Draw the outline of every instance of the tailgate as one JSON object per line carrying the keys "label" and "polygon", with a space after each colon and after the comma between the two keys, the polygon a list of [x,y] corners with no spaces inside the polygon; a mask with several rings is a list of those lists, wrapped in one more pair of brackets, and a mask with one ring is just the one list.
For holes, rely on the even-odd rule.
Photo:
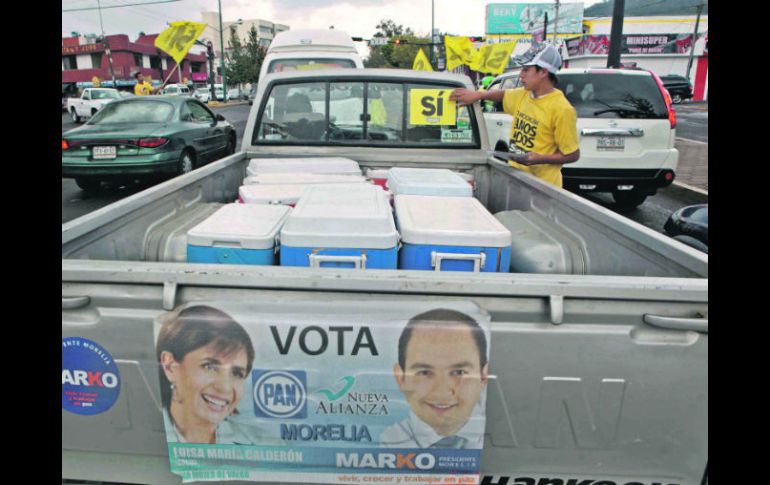
{"label": "tailgate", "polygon": [[[707,320],[707,280],[691,279],[528,275],[435,274],[414,271],[406,282],[403,272],[326,270],[188,265],[182,270],[174,264],[62,260],[62,337],[80,337],[98,343],[113,356],[121,377],[120,393],[111,408],[100,414],[85,416],[62,410],[62,478],[140,483],[177,484],[182,479],[171,473],[160,403],[159,368],[155,355],[155,318],[184,303],[204,301],[216,306],[249,305],[254,316],[269,310],[277,317],[301,308],[314,308],[309,324],[357,311],[365,315],[362,319],[396,320],[409,308],[471,306],[489,317],[491,330],[489,380],[486,397],[486,428],[481,464],[483,483],[587,483],[700,484],[708,457]],[[349,361],[340,356],[341,371],[357,372]]]}
{"label": "tailgate", "polygon": [[635,168],[654,169],[659,168],[677,151],[673,147],[675,130],[671,129],[668,120],[646,119],[622,119],[578,118],[578,132],[580,140],[580,159],[569,167],[580,168]]}

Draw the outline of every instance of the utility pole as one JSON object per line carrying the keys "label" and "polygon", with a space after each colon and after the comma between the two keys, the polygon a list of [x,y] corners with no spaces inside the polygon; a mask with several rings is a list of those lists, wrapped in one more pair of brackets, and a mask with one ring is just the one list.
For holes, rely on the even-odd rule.
{"label": "utility pole", "polygon": [[554,46],[556,45],[557,41],[557,32],[558,28],[559,10],[560,4],[559,0],[556,0],[554,28],[553,41]]}
{"label": "utility pole", "polygon": [[431,65],[431,68],[433,68],[434,48],[435,33],[434,30],[434,0],[431,0],[431,31],[430,35],[431,40],[430,49],[430,56],[429,61]]}
{"label": "utility pole", "polygon": [[610,44],[606,67],[612,67],[616,68],[620,67],[621,48],[624,17],[624,6],[625,0],[614,0],[613,13],[611,28]]}
{"label": "utility pole", "polygon": [[100,0],[97,0],[102,38],[107,58],[111,76],[113,84],[112,87],[117,88],[113,65],[112,60],[110,48],[104,32],[102,17],[101,11]]}
{"label": "utility pole", "polygon": [[[223,41],[222,23],[222,19],[221,0],[218,0],[219,12],[219,30],[220,36],[221,56],[220,63],[221,73],[223,85],[223,101],[226,99],[227,93],[226,76],[224,62],[225,49]],[[212,96],[216,95],[212,91]]]}
{"label": "utility pole", "polygon": [[545,12],[544,17],[543,37],[542,39],[544,43],[547,39],[548,17],[548,13],[546,12]]}
{"label": "utility pole", "polygon": [[693,62],[696,41],[697,41],[699,23],[704,3],[700,3],[697,7],[697,15],[691,48],[690,56],[689,58],[685,77],[689,80],[690,78],[691,67]]}

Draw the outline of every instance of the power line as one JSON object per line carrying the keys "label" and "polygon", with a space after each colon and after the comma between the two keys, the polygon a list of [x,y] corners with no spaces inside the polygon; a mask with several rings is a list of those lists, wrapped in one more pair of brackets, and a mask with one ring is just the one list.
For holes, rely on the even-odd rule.
{"label": "power line", "polygon": [[[126,7],[131,6],[140,6],[144,5],[157,4],[177,2],[182,0],[159,0],[157,1],[140,3],[130,4],[126,4],[110,6],[101,7],[101,9],[118,8]],[[99,7],[93,7],[89,8],[69,9],[63,9],[62,12],[73,12],[80,11],[99,10]]]}

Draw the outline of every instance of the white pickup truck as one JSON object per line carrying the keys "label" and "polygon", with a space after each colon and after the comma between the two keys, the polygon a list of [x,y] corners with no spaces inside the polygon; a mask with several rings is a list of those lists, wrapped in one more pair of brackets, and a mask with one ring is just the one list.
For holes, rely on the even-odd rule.
{"label": "white pickup truck", "polygon": [[[478,104],[458,110],[454,127],[411,125],[409,99],[414,90],[472,88],[469,78],[455,74],[387,69],[352,69],[272,74],[262,77],[243,137],[242,151],[145,190],[62,225],[62,337],[94,340],[111,354],[122,380],[112,407],[89,416],[62,410],[62,481],[79,480],[178,485],[183,479],[171,470],[154,339],[156,318],[182,304],[251,305],[247,318],[277,319],[289,315],[302,322],[349,314],[384,321],[416,305],[474,305],[490,316],[490,369],[479,483],[489,485],[700,485],[706,481],[708,457],[708,256],[564,190],[559,190],[488,155],[485,120]],[[350,157],[371,177],[392,167],[448,168],[474,180],[474,197],[506,225],[518,218],[529,222],[512,231],[519,259],[533,263],[501,273],[206,264],[186,262],[187,232],[222,204],[236,201],[250,162],[260,158],[297,157]],[[244,393],[241,419],[254,418],[253,395]],[[320,450],[325,443],[292,441],[286,449]],[[386,114],[367,115],[376,100],[382,100]],[[173,456],[197,467],[204,459]],[[292,366],[284,357],[271,366]],[[388,474],[371,476],[387,484]],[[354,360],[339,360],[344,370]],[[264,474],[256,480],[275,483]]]}
{"label": "white pickup truck", "polygon": [[82,119],[91,117],[106,104],[117,99],[121,99],[120,93],[117,89],[107,88],[85,88],[79,98],[68,98],[67,103],[67,110],[71,117],[74,123],[80,123]]}

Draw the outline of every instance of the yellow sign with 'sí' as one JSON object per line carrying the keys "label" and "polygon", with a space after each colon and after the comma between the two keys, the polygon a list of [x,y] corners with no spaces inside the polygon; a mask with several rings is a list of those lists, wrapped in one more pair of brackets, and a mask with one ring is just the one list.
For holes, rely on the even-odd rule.
{"label": "yellow sign with 's\u00ed'", "polygon": [[429,125],[433,126],[446,125],[456,125],[456,102],[448,99],[454,89],[448,88],[446,89],[413,89],[409,91],[410,107],[410,112],[409,123],[412,125]]}

